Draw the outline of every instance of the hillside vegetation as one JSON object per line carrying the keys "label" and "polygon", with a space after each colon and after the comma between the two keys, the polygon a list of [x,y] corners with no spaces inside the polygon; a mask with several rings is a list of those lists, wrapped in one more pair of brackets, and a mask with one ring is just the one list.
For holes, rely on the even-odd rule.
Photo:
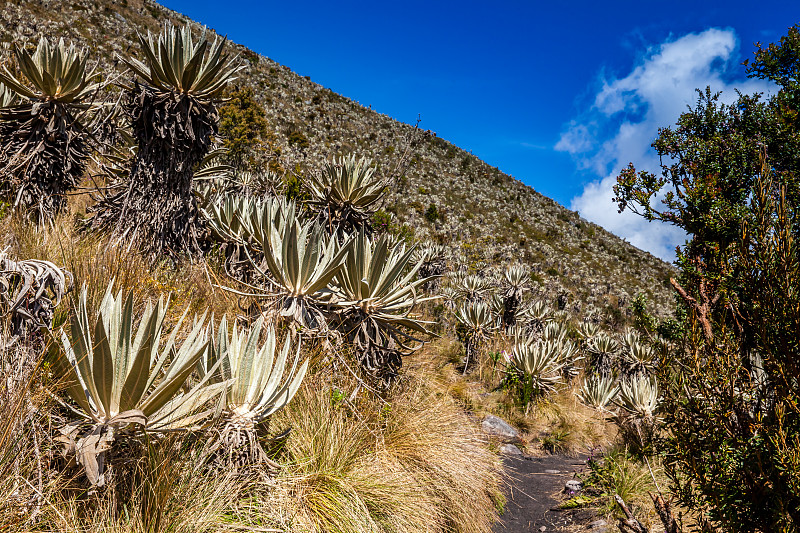
{"label": "hillside vegetation", "polygon": [[[672,302],[667,283],[673,269],[653,256],[630,245],[431,132],[415,128],[382,115],[292,72],[289,68],[236,44],[232,46],[245,65],[235,84],[251,87],[266,112],[273,168],[299,173],[315,172],[331,157],[350,153],[369,156],[377,164],[378,172],[395,179],[382,209],[398,223],[411,227],[415,238],[445,243],[472,271],[519,260],[532,269],[535,295],[554,303],[559,294],[573,313],[618,323],[638,294],[643,293],[659,315],[663,315]],[[138,32],[155,31],[166,21],[188,23],[199,33],[201,26],[172,11],[146,0],[78,0],[65,2],[41,1],[7,1],[0,13],[3,23],[2,41],[15,42],[37,39],[40,34],[64,36],[86,44],[90,51],[90,59],[101,61],[101,71],[122,70],[114,55],[134,51]],[[439,216],[430,222],[424,214],[433,204]]]}

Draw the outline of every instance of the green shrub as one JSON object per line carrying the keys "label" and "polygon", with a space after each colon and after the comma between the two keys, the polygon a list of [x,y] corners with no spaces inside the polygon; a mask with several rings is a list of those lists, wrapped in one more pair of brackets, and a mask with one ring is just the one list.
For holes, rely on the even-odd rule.
{"label": "green shrub", "polygon": [[408,244],[412,244],[414,240],[414,229],[406,224],[400,224],[393,218],[391,214],[382,209],[375,212],[371,218],[371,224],[377,234],[386,233],[394,236],[399,240]]}
{"label": "green shrub", "polygon": [[309,142],[305,134],[297,130],[294,130],[289,133],[288,138],[288,143],[297,147],[304,150],[309,147]]}
{"label": "green shrub", "polygon": [[377,211],[372,215],[371,220],[371,224],[375,231],[379,234],[383,233],[388,232],[390,227],[392,223],[392,218],[390,214],[385,211],[381,209]]}
{"label": "green shrub", "polygon": [[434,203],[431,203],[427,209],[424,215],[427,221],[433,223],[439,219],[439,213],[437,207]]}
{"label": "green shrub", "polygon": [[[680,274],[674,285],[679,298],[679,311],[664,332],[680,334],[665,360],[663,400],[665,469],[682,504],[708,518],[708,527],[733,532],[768,531],[797,531],[800,524],[800,401],[796,378],[800,373],[800,245],[800,149],[796,107],[800,69],[800,25],[794,25],[780,43],[758,48],[748,74],[775,82],[780,89],[765,102],[758,96],[740,95],[732,105],[723,104],[709,89],[700,93],[696,107],[682,114],[674,128],[663,128],[653,145],[664,163],[658,175],[636,171],[632,164],[620,174],[615,188],[618,204],[652,220],[662,220],[677,226],[689,235],[689,241],[677,251]],[[665,203],[655,208],[651,199],[661,194],[670,187]]]}
{"label": "green shrub", "polygon": [[303,182],[296,173],[287,173],[284,178],[284,182],[285,186],[284,193],[287,198],[300,202],[309,200],[310,196],[303,185]]}
{"label": "green shrub", "polygon": [[256,100],[253,90],[249,87],[239,88],[238,87],[226,92],[226,103],[219,109],[220,119],[219,130],[223,139],[222,146],[228,150],[229,163],[238,168],[242,168],[255,165],[256,151],[264,139],[268,137],[269,131],[264,110]]}

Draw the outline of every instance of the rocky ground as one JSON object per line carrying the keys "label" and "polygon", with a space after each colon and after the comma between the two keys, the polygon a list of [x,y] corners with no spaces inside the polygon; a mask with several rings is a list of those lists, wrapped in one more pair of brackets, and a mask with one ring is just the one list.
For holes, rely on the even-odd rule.
{"label": "rocky ground", "polygon": [[533,456],[524,454],[512,442],[519,438],[519,433],[502,419],[489,415],[482,423],[483,430],[491,437],[506,442],[499,447],[505,467],[505,490],[506,504],[501,519],[495,526],[494,533],[517,532],[550,532],[571,533],[581,531],[589,531],[595,533],[610,533],[615,530],[592,509],[560,509],[561,505],[581,490],[580,478],[587,470],[587,456],[571,457],[561,454],[552,454]]}
{"label": "rocky ground", "polygon": [[508,532],[574,532],[578,531],[609,532],[613,530],[591,509],[581,509],[561,510],[558,506],[571,497],[565,489],[566,483],[576,479],[577,475],[586,470],[586,458],[572,458],[561,455],[548,455],[537,457],[518,455],[504,455],[503,460],[506,466],[506,501],[505,511],[494,529],[495,533]]}

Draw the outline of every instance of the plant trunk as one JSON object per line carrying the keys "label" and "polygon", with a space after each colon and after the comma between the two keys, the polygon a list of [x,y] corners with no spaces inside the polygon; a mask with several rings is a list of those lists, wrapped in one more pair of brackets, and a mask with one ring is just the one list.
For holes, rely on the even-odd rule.
{"label": "plant trunk", "polygon": [[636,519],[624,501],[620,496],[615,494],[614,497],[615,501],[625,515],[625,518],[618,518],[618,528],[623,533],[649,533],[647,528]]}
{"label": "plant trunk", "polygon": [[66,207],[66,194],[77,187],[85,171],[90,152],[87,133],[65,105],[57,102],[39,102],[3,110],[0,120],[0,190],[8,202],[38,223],[43,223],[53,219]]}
{"label": "plant trunk", "polygon": [[657,513],[665,529],[665,533],[682,533],[682,530],[672,513],[671,502],[664,500],[660,494],[649,494],[652,500]]}
{"label": "plant trunk", "polygon": [[514,293],[505,296],[503,301],[504,307],[504,311],[502,317],[502,323],[505,331],[508,332],[508,330],[516,325],[516,315],[520,302],[520,298]]}
{"label": "plant trunk", "polygon": [[189,95],[174,93],[160,93],[149,87],[138,87],[130,93],[126,109],[131,117],[133,130],[138,142],[138,149],[128,182],[122,190],[99,203],[93,224],[110,228],[114,234],[128,241],[134,241],[151,260],[158,260],[165,256],[174,260],[183,255],[198,255],[204,231],[200,222],[192,185],[195,167],[210,150],[213,136],[217,132],[218,115],[214,103],[201,102]]}

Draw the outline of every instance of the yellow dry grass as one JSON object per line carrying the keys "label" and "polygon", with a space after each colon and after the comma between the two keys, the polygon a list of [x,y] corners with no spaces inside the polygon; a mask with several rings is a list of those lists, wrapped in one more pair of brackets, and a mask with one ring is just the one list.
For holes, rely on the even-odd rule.
{"label": "yellow dry grass", "polygon": [[476,432],[474,426],[455,402],[420,375],[406,374],[406,381],[383,399],[363,390],[352,400],[349,393],[358,385],[353,380],[320,373],[309,378],[290,406],[274,418],[275,427],[292,426],[292,436],[286,444],[285,456],[291,465],[285,472],[287,483],[281,486],[280,514],[294,517],[294,523],[310,531],[454,531],[472,532],[490,531],[494,516],[493,499],[499,491],[499,461]]}

